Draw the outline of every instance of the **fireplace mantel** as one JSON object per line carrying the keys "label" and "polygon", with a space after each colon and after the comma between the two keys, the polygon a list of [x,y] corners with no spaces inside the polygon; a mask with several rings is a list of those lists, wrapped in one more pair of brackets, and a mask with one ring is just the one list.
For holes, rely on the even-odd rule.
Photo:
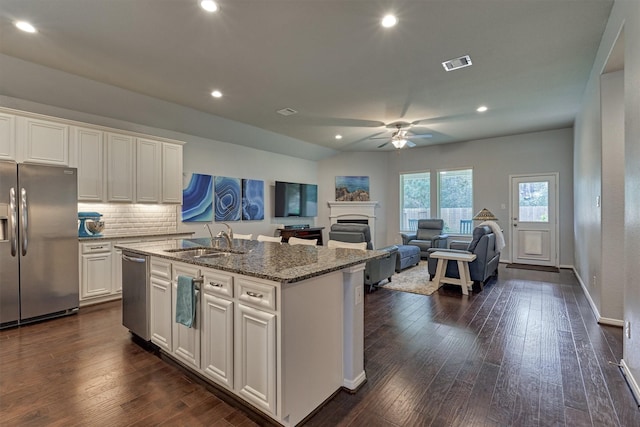
{"label": "fireplace mantel", "polygon": [[331,224],[335,224],[339,220],[362,219],[367,219],[370,228],[373,247],[375,248],[374,240],[375,232],[375,221],[376,217],[375,213],[375,209],[378,205],[378,201],[329,201],[328,204],[330,208],[330,220]]}

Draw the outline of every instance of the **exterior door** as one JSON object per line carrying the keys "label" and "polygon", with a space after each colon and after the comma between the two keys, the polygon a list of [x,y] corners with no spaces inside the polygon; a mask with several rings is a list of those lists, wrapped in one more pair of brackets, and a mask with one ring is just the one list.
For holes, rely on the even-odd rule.
{"label": "exterior door", "polygon": [[511,261],[515,263],[557,267],[559,258],[557,245],[558,223],[557,181],[558,177],[557,173],[545,175],[520,175],[511,177],[511,224],[512,248]]}

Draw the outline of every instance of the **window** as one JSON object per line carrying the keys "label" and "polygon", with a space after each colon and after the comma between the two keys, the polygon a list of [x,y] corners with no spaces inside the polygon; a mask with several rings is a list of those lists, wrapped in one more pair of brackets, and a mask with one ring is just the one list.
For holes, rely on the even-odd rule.
{"label": "window", "polygon": [[549,209],[548,196],[549,194],[548,181],[540,182],[528,182],[519,184],[519,222],[548,222],[549,218],[548,207]]}
{"label": "window", "polygon": [[473,173],[472,169],[460,169],[458,170],[442,170],[438,172],[438,210],[437,217],[443,219],[445,226],[444,231],[453,234],[471,234],[473,228],[472,224],[473,210]]}
{"label": "window", "polygon": [[423,219],[430,218],[430,171],[425,172],[400,174],[400,230],[407,231],[415,231],[417,228],[417,223],[418,219]]}

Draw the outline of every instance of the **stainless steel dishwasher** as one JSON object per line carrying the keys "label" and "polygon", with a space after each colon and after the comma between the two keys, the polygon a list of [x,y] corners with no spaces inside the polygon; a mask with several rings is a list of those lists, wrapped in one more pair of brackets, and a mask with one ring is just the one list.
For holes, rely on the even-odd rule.
{"label": "stainless steel dishwasher", "polygon": [[150,303],[149,286],[149,273],[150,269],[149,257],[130,252],[124,251],[122,253],[122,324],[134,334],[147,341],[150,341],[150,325],[149,307]]}

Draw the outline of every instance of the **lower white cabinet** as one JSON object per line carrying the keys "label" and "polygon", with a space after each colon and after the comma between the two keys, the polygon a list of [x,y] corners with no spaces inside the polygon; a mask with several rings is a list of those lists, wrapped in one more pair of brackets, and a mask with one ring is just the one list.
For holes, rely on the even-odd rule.
{"label": "lower white cabinet", "polygon": [[172,286],[172,312],[171,319],[173,320],[172,335],[172,353],[186,365],[199,369],[200,367],[200,334],[201,312],[200,308],[201,293],[197,290],[196,305],[196,312],[195,321],[192,327],[185,326],[175,321],[177,293],[178,276],[187,276],[197,280],[200,277],[199,268],[190,264],[175,263],[172,267],[172,273],[173,277]]}
{"label": "lower white cabinet", "polygon": [[80,277],[80,298],[81,300],[104,296],[112,293],[112,263],[111,244],[107,242],[95,242],[93,243],[82,243],[80,253],[80,266],[81,270]]}
{"label": "lower white cabinet", "polygon": [[162,349],[168,352],[172,352],[172,295],[171,272],[171,262],[160,259],[152,258],[150,264],[150,331],[151,341]]}
{"label": "lower white cabinet", "polygon": [[276,406],[276,315],[266,311],[247,306],[243,304],[238,304],[235,326],[235,337],[236,341],[235,352],[235,365],[236,389],[239,395],[257,407],[269,413],[275,414]]}
{"label": "lower white cabinet", "polygon": [[233,356],[233,301],[219,297],[205,291],[202,303],[203,318],[201,335],[202,341],[202,366],[203,374],[214,381],[228,388],[233,390],[233,369],[234,365]]}

